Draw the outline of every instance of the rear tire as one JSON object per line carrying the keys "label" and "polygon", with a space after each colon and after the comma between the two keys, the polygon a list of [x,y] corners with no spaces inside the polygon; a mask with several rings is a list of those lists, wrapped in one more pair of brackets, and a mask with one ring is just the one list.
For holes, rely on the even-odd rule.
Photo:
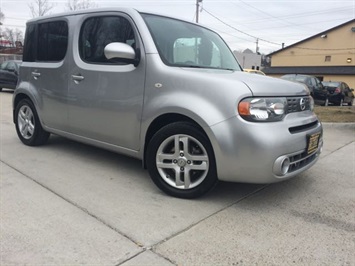
{"label": "rear tire", "polygon": [[148,145],[146,156],[146,160],[149,173],[154,183],[164,192],[172,196],[180,198],[196,198],[210,191],[218,182],[216,170],[215,159],[212,147],[207,137],[196,127],[193,124],[185,122],[175,122],[160,129],[152,138]]}
{"label": "rear tire", "polygon": [[15,111],[15,125],[18,137],[25,145],[32,146],[37,146],[45,144],[49,138],[50,134],[43,129],[40,122],[35,108],[32,102],[28,99],[22,99],[17,105]]}

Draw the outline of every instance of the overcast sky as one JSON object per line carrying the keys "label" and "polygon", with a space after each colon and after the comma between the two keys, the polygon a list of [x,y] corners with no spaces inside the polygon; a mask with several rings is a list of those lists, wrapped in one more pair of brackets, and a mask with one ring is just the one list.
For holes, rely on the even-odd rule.
{"label": "overcast sky", "polygon": [[[256,50],[256,40],[258,39],[259,52],[266,54],[281,48],[281,44],[289,45],[346,22],[355,18],[355,0],[247,0],[202,0],[199,16],[199,22],[221,34],[232,50],[244,50],[248,48],[254,51]],[[132,7],[142,11],[156,12],[184,19],[190,21],[195,21],[196,0],[131,0],[127,1],[117,0],[91,0],[99,7]],[[24,31],[26,20],[33,18],[27,5],[35,0],[0,0],[0,7],[5,16],[2,28],[17,28]],[[48,0],[56,6],[51,10],[51,14],[65,11],[67,0],[58,1]],[[355,46],[353,42],[349,47]]]}

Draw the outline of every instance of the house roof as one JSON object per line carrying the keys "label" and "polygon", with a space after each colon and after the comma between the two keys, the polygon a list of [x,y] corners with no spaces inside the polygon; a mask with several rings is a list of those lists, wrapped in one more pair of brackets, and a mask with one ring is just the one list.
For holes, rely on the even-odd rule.
{"label": "house roof", "polygon": [[286,49],[297,46],[302,43],[306,42],[311,39],[323,35],[346,25],[355,22],[355,19],[353,19],[344,23],[329,29],[314,35],[310,37],[293,44],[286,47],[278,50],[267,55],[268,56],[270,56],[285,50]]}
{"label": "house roof", "polygon": [[262,69],[261,70],[266,74],[298,74],[319,75],[355,75],[355,67],[353,66],[308,66],[310,67],[301,66],[297,67],[292,66],[288,67],[266,67]]}

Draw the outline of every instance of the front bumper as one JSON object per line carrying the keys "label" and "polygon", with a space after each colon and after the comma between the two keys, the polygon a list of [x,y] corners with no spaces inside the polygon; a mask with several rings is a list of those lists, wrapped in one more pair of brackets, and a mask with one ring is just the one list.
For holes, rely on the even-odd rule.
{"label": "front bumper", "polygon": [[[322,134],[322,125],[311,111],[288,114],[283,121],[271,123],[262,123],[248,122],[238,116],[235,117],[210,127],[209,135],[215,154],[217,168],[218,178],[224,181],[254,183],[272,183],[287,179],[297,175],[314,165],[317,161],[323,145]],[[316,133],[320,133],[318,147],[312,153],[307,154],[307,148],[308,136]],[[286,171],[283,167],[287,167]]]}

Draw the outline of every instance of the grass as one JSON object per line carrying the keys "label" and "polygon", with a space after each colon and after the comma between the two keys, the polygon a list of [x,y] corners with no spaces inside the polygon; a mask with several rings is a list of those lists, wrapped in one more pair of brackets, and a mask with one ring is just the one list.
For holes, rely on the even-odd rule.
{"label": "grass", "polygon": [[347,123],[350,122],[355,123],[355,106],[316,106],[314,110],[321,122],[343,123]]}

